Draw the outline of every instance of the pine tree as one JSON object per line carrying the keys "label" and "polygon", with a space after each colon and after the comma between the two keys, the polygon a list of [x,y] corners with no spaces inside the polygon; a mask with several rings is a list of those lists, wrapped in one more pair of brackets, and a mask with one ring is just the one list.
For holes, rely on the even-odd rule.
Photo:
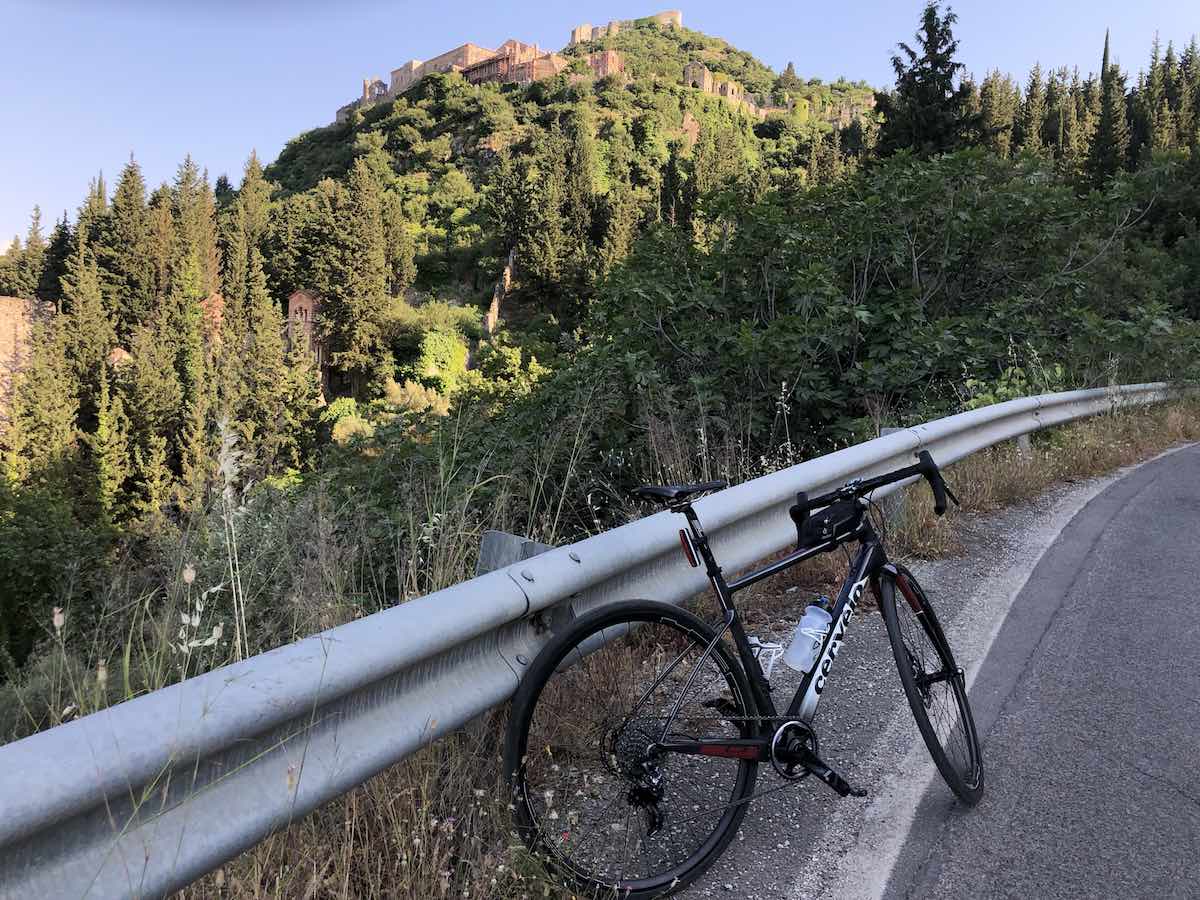
{"label": "pine tree", "polygon": [[19,280],[19,269],[22,250],[19,236],[14,235],[13,239],[4,253],[0,258],[0,295],[9,296],[17,295],[20,289]]}
{"label": "pine tree", "polygon": [[98,412],[101,374],[116,343],[116,337],[111,316],[102,294],[97,263],[89,245],[79,242],[70,260],[63,281],[64,303],[69,311],[65,323],[67,353],[79,386],[79,420],[84,431],[93,430]]}
{"label": "pine tree", "polygon": [[1011,154],[1017,108],[1016,99],[1019,95],[1010,77],[994,70],[987,75],[982,83],[980,95],[980,116],[982,144],[1006,159]]}
{"label": "pine tree", "polygon": [[1040,155],[1043,150],[1042,130],[1046,113],[1046,95],[1040,63],[1035,65],[1030,74],[1020,115],[1017,140],[1020,151]]}
{"label": "pine tree", "polygon": [[56,308],[62,304],[62,279],[66,275],[68,262],[73,242],[71,231],[68,224],[65,210],[62,218],[57,222],[48,242],[40,280],[36,294],[39,300],[54,304]]}
{"label": "pine tree", "polygon": [[892,93],[881,95],[878,110],[885,116],[879,144],[880,152],[885,156],[909,147],[922,155],[952,152],[965,144],[970,133],[978,130],[979,123],[970,120],[966,110],[970,88],[954,84],[964,66],[954,58],[958,45],[951,30],[958,17],[949,8],[943,16],[937,3],[930,0],[924,9],[921,27],[916,36],[919,52],[903,42],[898,46],[904,56],[893,56],[892,62],[896,75],[896,87]]}
{"label": "pine tree", "polygon": [[[182,416],[183,392],[176,369],[177,339],[166,322],[164,310],[148,323],[135,329],[130,342],[130,361],[118,371],[118,387],[131,422],[131,433],[135,457],[141,461],[135,466],[135,477],[145,485],[148,478],[155,484],[169,484],[178,468],[178,454],[174,454],[175,464],[172,468],[167,438],[176,436]],[[161,457],[162,472],[151,472],[146,469],[151,460]],[[155,494],[162,502],[167,494]]]}
{"label": "pine tree", "polygon": [[117,183],[105,229],[95,250],[103,274],[106,300],[114,315],[118,340],[126,344],[133,329],[148,319],[154,307],[154,276],[150,250],[151,230],[151,216],[146,197],[146,186],[139,166],[131,156]]}
{"label": "pine tree", "polygon": [[189,154],[180,166],[172,190],[172,203],[178,238],[176,261],[180,264],[189,259],[195,264],[199,278],[199,288],[205,298],[218,291],[220,282],[220,264],[216,232],[215,199],[207,179],[207,173],[201,173]]}
{"label": "pine tree", "polygon": [[152,193],[149,204],[150,228],[148,242],[148,255],[152,279],[151,295],[156,305],[162,302],[170,290],[172,277],[172,266],[178,254],[178,237],[173,214],[171,192],[169,187],[162,185]]}
{"label": "pine tree", "polygon": [[131,471],[129,443],[129,425],[120,396],[110,393],[107,365],[103,365],[98,375],[99,388],[95,429],[84,438],[88,451],[90,470],[94,480],[93,488],[99,523],[108,525],[128,517],[129,512],[124,494],[126,481]]}
{"label": "pine tree", "polygon": [[88,193],[83,204],[79,210],[73,236],[77,243],[83,243],[94,247],[101,239],[109,212],[107,192],[107,186],[102,172],[90,182]]}
{"label": "pine tree", "polygon": [[79,384],[69,355],[67,333],[62,317],[56,316],[35,327],[31,336],[31,352],[26,368],[14,378],[8,425],[3,434],[7,481],[15,485],[34,484],[63,486],[72,471],[78,447],[77,417],[79,408]]}
{"label": "pine tree", "polygon": [[35,299],[41,281],[46,261],[47,244],[41,230],[41,208],[35,205],[32,212],[24,246],[17,268],[17,296],[28,299]]}

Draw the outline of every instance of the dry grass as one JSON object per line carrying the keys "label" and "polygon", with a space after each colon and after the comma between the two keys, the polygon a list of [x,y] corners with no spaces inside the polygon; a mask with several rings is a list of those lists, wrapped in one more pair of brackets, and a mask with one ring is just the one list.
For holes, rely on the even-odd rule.
{"label": "dry grass", "polygon": [[[511,831],[499,757],[506,712],[503,708],[415,755],[266,840],[178,894],[185,898],[448,898],[531,898],[571,896],[547,881]],[[304,634],[365,613],[385,600],[378,572],[391,568],[407,594],[423,593],[462,578],[484,524],[468,497],[451,488],[459,480],[454,452],[447,453],[444,471],[414,487],[410,514],[396,524],[396,556],[384,561],[361,559],[354,518],[327,507],[333,499],[314,491],[305,507],[259,535],[240,534],[241,576],[246,584],[239,630],[253,653],[257,628]],[[1073,424],[1036,436],[1027,456],[1010,443],[979,453],[948,469],[947,476],[969,513],[989,511],[1033,497],[1057,482],[1098,475],[1149,457],[1180,442],[1200,439],[1200,402],[1181,402],[1146,410],[1130,410]],[[60,649],[41,661],[18,712],[22,732],[51,724],[151,688],[191,661],[194,671],[221,664],[237,652],[227,644],[233,616],[223,641],[197,650],[214,657],[204,662],[170,651],[181,612],[193,608],[200,589],[229,577],[228,573],[203,569],[184,585],[188,547],[181,545],[179,562],[158,605],[138,599],[124,658],[100,647],[84,664]],[[667,420],[650,425],[665,453],[652,468],[678,478],[749,477],[793,460],[748,459],[739,446],[709,447],[703,427]],[[749,592],[744,613],[751,629],[791,616],[802,598],[835,590],[845,571],[845,557],[832,553],[782,574]],[[890,508],[889,548],[896,557],[936,557],[956,552],[959,512],[934,518],[927,487],[918,484]],[[556,529],[561,501],[548,499],[523,517],[548,535]],[[285,577],[282,597],[255,593],[254,583]],[[193,639],[211,635],[213,603],[208,607]],[[293,552],[277,557],[256,548],[278,546],[282,540]],[[98,657],[105,658],[112,677],[98,678]],[[43,705],[51,714],[33,715]]]}

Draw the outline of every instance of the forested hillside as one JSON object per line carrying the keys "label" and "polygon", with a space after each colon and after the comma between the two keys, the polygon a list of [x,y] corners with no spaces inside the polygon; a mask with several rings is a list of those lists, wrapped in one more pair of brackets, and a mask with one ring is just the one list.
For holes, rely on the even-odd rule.
{"label": "forested hillside", "polygon": [[[72,224],[63,219],[45,237],[40,217],[0,260],[0,292],[44,302],[27,369],[16,379],[3,432],[4,477],[0,485],[0,678],[23,698],[0,725],[19,734],[467,576],[480,529],[503,526],[553,543],[617,524],[633,513],[623,491],[638,480],[751,476],[914,419],[1043,390],[1143,379],[1195,377],[1200,344],[1200,58],[1196,45],[1154,47],[1143,73],[1124,73],[1097,47],[1098,74],[1038,67],[1019,83],[995,71],[975,84],[956,61],[951,17],[929,6],[916,39],[895,58],[896,86],[846,126],[840,110],[872,95],[862,83],[822,84],[772,70],[716,37],[645,23],[563,52],[621,51],[628,77],[588,78],[582,65],[534,85],[471,85],[455,74],[427,76],[404,95],[298,137],[265,169],[252,154],[236,188],[185,159],[173,182],[149,189],[131,158],[113,188],[97,178]],[[696,60],[784,109],[761,119],[682,83],[682,67]],[[300,329],[285,327],[286,299],[299,289],[321,299],[317,333],[331,365],[322,373]],[[516,267],[493,331],[482,320],[510,250]],[[97,662],[121,659],[122,677],[97,681]]]}

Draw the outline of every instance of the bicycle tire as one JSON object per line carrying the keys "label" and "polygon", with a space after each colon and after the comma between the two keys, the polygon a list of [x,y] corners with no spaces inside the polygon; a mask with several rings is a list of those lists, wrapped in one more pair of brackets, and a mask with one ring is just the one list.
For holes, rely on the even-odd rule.
{"label": "bicycle tire", "polygon": [[[982,754],[965,684],[943,630],[926,595],[910,571],[897,565],[895,575],[886,571],[882,578],[880,604],[904,692],[921,735],[939,772],[952,791],[963,803],[973,806],[982,798],[984,779]],[[939,671],[929,672],[930,651],[935,654]],[[953,704],[954,721],[942,718]],[[924,679],[945,675],[944,680],[929,682]],[[902,595],[903,605],[896,603],[897,588]],[[935,713],[936,723],[930,719],[931,710]]]}
{"label": "bicycle tire", "polygon": [[[698,716],[715,720],[703,738],[750,737],[757,710],[742,666],[721,640],[706,658],[698,654],[717,637],[713,629],[694,614],[666,604],[649,601],[628,601],[605,606],[582,617],[544,648],[533,663],[515,695],[505,742],[505,771],[510,786],[515,824],[524,843],[558,876],[585,896],[660,897],[682,888],[703,873],[729,845],[746,813],[758,770],[754,761],[676,754],[655,761],[664,797],[652,804],[635,801],[640,782],[633,776],[641,750],[667,716],[653,717],[655,688],[621,716],[613,712],[623,705],[619,697],[640,695],[649,678],[635,684],[639,672],[652,669],[665,697],[683,680],[684,654],[695,654],[697,676],[680,689],[681,698],[690,686],[697,697],[716,689],[732,703]],[[623,846],[619,865],[606,857],[608,843]],[[680,709],[675,724],[696,722]],[[673,834],[687,852],[669,849]],[[654,668],[656,659],[668,660],[682,646],[675,660]],[[659,831],[649,830],[657,814],[661,815]],[[711,829],[700,819],[716,818]],[[604,816],[615,808],[611,826]],[[555,715],[566,710],[566,722]],[[634,834],[632,864],[629,843]]]}

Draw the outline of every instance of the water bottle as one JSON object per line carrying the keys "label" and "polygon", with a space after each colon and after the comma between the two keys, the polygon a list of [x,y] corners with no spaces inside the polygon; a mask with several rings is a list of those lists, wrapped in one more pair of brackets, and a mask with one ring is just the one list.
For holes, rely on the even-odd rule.
{"label": "water bottle", "polygon": [[792,669],[800,673],[807,673],[815,665],[824,640],[832,621],[832,617],[825,605],[829,603],[827,598],[821,597],[807,608],[802,618],[798,623],[792,640],[783,657],[784,663]]}

